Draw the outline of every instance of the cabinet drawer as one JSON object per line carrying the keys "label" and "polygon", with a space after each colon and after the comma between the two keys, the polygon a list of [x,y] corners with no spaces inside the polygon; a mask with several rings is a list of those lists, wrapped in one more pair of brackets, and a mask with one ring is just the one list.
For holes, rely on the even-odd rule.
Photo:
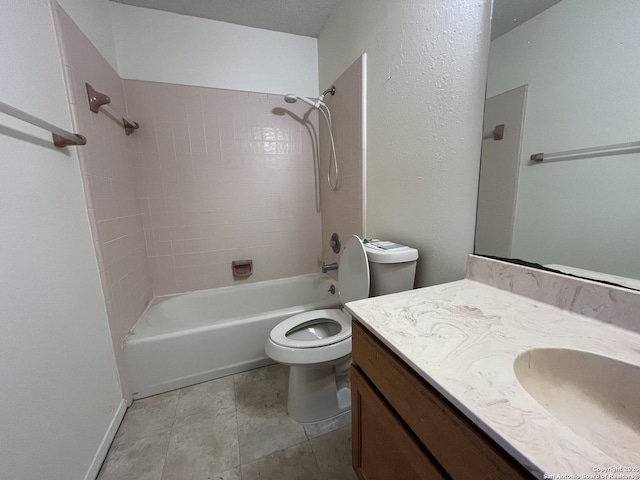
{"label": "cabinet drawer", "polygon": [[376,387],[380,393],[403,420],[420,441],[453,479],[470,479],[485,478],[511,480],[525,478],[533,478],[529,472],[505,453],[461,414],[456,409],[356,320],[353,320],[353,361]]}
{"label": "cabinet drawer", "polygon": [[351,367],[352,402],[354,415],[352,420],[353,466],[359,478],[365,480],[388,480],[392,479],[413,480],[444,480],[441,467],[433,463],[427,454],[404,427],[401,422],[364,378],[356,367]]}

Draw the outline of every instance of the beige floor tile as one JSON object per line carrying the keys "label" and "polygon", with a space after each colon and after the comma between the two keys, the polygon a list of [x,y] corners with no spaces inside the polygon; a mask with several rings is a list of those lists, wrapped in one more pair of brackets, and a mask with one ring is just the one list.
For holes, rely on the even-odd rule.
{"label": "beige floor tile", "polygon": [[169,431],[158,434],[145,436],[125,445],[111,448],[98,479],[103,480],[161,480],[162,473],[169,440]]}
{"label": "beige floor tile", "polygon": [[263,412],[258,414],[246,415],[238,411],[238,435],[240,447],[240,459],[244,463],[260,458],[273,452],[299,443],[306,440],[303,428],[284,413],[280,412]]}
{"label": "beige floor tile", "polygon": [[311,439],[351,425],[351,412],[348,411],[328,420],[310,424],[303,424],[303,425],[307,438]]}
{"label": "beige floor tile", "polygon": [[239,409],[242,408],[246,411],[253,408],[257,408],[286,405],[288,392],[288,379],[289,371],[288,367],[278,364],[268,366],[237,374],[233,376],[235,382],[236,400]]}
{"label": "beige floor tile", "polygon": [[288,416],[287,409],[287,399],[288,369],[280,365],[274,365],[233,376],[235,380],[238,424],[238,433],[241,463],[247,463],[272,453],[300,443],[306,440],[303,427]]}
{"label": "beige floor tile", "polygon": [[218,415],[235,412],[235,400],[234,381],[232,376],[226,377],[203,383],[181,389],[178,399],[174,424],[174,428],[178,428],[189,424],[211,419]]}
{"label": "beige floor tile", "polygon": [[348,426],[322,436],[311,439],[310,442],[314,452],[321,471],[323,480],[357,480],[357,477],[352,467],[351,442],[351,427]]}
{"label": "beige floor tile", "polygon": [[239,459],[236,416],[234,412],[221,413],[211,419],[174,428],[171,433],[170,441],[164,468],[163,480],[208,480],[222,473],[231,470],[240,464]]}
{"label": "beige floor tile", "polygon": [[241,465],[242,476],[242,480],[320,480],[321,477],[319,468],[309,442],[305,442],[276,452],[247,464]]}
{"label": "beige floor tile", "polygon": [[174,420],[179,393],[178,390],[134,401],[132,405],[128,410],[114,440],[114,446],[127,445],[131,445],[137,440],[146,436],[169,432],[172,426]]}

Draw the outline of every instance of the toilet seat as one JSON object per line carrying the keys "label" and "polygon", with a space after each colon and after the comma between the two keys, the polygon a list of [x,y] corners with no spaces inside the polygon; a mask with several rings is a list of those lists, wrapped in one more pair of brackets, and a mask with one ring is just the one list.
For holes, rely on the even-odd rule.
{"label": "toilet seat", "polygon": [[269,358],[284,365],[296,366],[300,367],[305,366],[316,367],[339,363],[350,357],[352,348],[352,338],[349,336],[341,341],[336,343],[316,348],[303,349],[297,348],[290,348],[277,345],[269,339],[265,347],[265,351]]}
{"label": "toilet seat", "polygon": [[[351,316],[341,310],[335,309],[324,309],[304,312],[289,318],[281,322],[270,331],[268,353],[279,347],[286,349],[301,349],[309,352],[309,349],[324,349],[328,351],[331,346],[348,339],[350,345],[351,329]],[[369,293],[370,283],[370,272],[365,249],[361,240],[358,236],[352,235],[347,242],[340,257],[340,267],[338,271],[339,281],[339,294],[342,303],[367,298]],[[314,337],[312,329],[314,324],[322,324],[323,319],[333,322],[341,329],[335,334],[326,336],[318,335]],[[309,327],[311,331],[306,334],[291,336],[291,333]]]}
{"label": "toilet seat", "polygon": [[[309,311],[293,316],[281,322],[275,327],[272,330],[269,337],[272,342],[283,347],[292,348],[300,348],[304,349],[321,347],[331,345],[341,341],[351,336],[351,321],[350,316],[338,309],[326,309]],[[295,330],[299,327],[304,327],[305,324],[314,322],[321,323],[323,319],[337,323],[341,330],[336,334],[322,338],[307,340],[297,339],[287,336],[291,331]]]}
{"label": "toilet seat", "polygon": [[[351,354],[351,338],[352,332],[350,315],[339,309],[324,309],[304,312],[286,319],[271,330],[265,350],[268,356],[278,362],[291,365],[305,365],[322,364],[335,361]],[[352,235],[347,242],[340,257],[339,282],[339,294],[342,303],[367,298],[370,286],[369,267],[365,250],[361,240],[358,236]],[[307,332],[303,331],[316,323],[321,325],[324,318],[341,328],[336,334],[324,336],[330,328],[314,332],[311,327]],[[290,335],[299,329],[300,335]]]}

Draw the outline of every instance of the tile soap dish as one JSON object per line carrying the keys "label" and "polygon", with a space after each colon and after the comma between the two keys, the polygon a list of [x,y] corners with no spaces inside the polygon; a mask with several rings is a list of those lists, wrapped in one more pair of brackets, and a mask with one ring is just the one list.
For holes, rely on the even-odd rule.
{"label": "tile soap dish", "polygon": [[250,276],[253,272],[253,260],[237,260],[232,262],[232,269],[234,278],[246,278]]}

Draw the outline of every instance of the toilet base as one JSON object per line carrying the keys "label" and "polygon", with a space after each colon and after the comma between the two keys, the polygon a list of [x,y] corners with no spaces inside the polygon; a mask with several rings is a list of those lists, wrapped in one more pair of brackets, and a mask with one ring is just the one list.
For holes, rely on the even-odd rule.
{"label": "toilet base", "polygon": [[349,410],[351,406],[349,367],[351,362],[351,355],[326,365],[302,366],[290,365],[288,400],[288,411],[291,418],[302,423],[314,423],[333,417]]}

